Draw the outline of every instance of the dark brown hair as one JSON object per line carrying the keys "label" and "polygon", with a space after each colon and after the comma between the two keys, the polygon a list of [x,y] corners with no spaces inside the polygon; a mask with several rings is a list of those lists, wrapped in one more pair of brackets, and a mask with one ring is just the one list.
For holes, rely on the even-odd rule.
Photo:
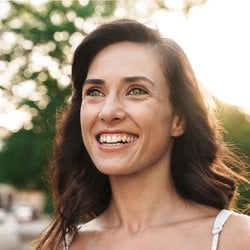
{"label": "dark brown hair", "polygon": [[235,182],[233,176],[232,167],[239,163],[232,153],[226,149],[219,131],[218,123],[211,117],[205,104],[190,64],[182,49],[171,39],[162,38],[158,32],[132,20],[119,20],[100,26],[86,37],[77,48],[74,54],[72,69],[73,89],[72,99],[62,124],[58,127],[53,163],[51,168],[52,180],[52,187],[55,204],[55,216],[50,227],[38,244],[37,249],[54,249],[64,238],[66,233],[76,232],[78,223],[82,219],[86,221],[98,215],[108,207],[111,197],[111,190],[108,177],[98,171],[92,162],[86,150],[82,140],[80,122],[80,110],[82,98],[82,86],[86,78],[89,66],[96,55],[104,48],[117,42],[128,41],[143,44],[149,47],[159,58],[166,80],[170,88],[170,99],[174,108],[183,118],[185,122],[185,132],[182,136],[175,138],[171,160],[171,172],[174,184],[179,195],[187,200],[211,206],[220,209],[229,208],[232,203],[235,191]]}

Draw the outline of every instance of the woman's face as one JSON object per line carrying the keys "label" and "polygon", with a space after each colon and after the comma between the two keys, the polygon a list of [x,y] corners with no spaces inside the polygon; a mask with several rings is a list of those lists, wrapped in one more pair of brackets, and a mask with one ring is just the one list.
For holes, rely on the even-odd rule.
{"label": "woman's face", "polygon": [[175,114],[169,100],[169,89],[158,60],[152,50],[144,45],[130,42],[121,42],[109,46],[99,52],[90,65],[86,80],[83,87],[83,96],[81,108],[81,125],[84,144],[92,160],[97,168],[103,173],[109,175],[121,175],[134,173],[158,166],[167,167],[171,153],[172,137],[181,135],[183,131],[181,119]]}

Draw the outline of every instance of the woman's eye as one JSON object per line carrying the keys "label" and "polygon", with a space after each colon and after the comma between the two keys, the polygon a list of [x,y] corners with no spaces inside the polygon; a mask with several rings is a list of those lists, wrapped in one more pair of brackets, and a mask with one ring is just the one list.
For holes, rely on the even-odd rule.
{"label": "woman's eye", "polygon": [[135,87],[131,89],[128,93],[128,95],[144,95],[148,93],[143,89],[139,87]]}
{"label": "woman's eye", "polygon": [[104,96],[104,95],[100,90],[96,89],[90,89],[86,91],[86,95],[89,96],[94,96],[92,97],[100,96]]}

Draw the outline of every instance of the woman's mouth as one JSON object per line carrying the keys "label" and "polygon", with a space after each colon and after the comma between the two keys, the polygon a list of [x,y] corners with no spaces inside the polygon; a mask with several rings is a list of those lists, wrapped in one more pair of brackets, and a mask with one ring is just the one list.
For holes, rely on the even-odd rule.
{"label": "woman's mouth", "polygon": [[101,134],[97,136],[97,140],[101,145],[110,146],[116,146],[124,144],[132,143],[133,142],[139,138],[137,135],[125,134],[124,133],[120,134],[119,133],[115,134],[108,134],[104,133],[106,134]]}

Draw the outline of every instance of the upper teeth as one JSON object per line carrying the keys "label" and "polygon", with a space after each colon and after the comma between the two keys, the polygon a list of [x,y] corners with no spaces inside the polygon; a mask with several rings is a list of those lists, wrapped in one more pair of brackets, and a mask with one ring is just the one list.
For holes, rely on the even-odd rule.
{"label": "upper teeth", "polygon": [[101,142],[99,143],[120,143],[120,142],[124,143],[128,143],[133,141],[137,139],[137,136],[125,135],[114,134],[110,135],[104,134],[106,135],[100,135],[99,141]]}

